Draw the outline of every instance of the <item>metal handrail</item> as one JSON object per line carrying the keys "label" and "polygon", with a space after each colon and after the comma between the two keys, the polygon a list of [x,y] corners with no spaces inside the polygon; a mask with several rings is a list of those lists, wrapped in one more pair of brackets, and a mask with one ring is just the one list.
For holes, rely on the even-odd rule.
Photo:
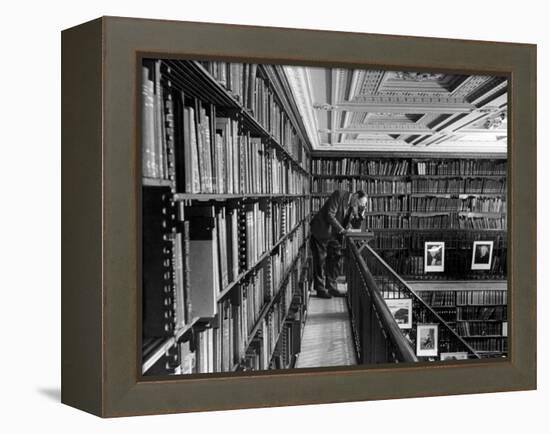
{"label": "metal handrail", "polygon": [[359,250],[354,242],[349,242],[349,246],[359,267],[359,270],[366,284],[364,289],[370,292],[375,308],[378,313],[380,321],[394,349],[399,362],[417,362],[418,360],[409,343],[396,322],[388,308],[386,303],[381,295],[380,291],[374,278],[368,269],[367,265]]}

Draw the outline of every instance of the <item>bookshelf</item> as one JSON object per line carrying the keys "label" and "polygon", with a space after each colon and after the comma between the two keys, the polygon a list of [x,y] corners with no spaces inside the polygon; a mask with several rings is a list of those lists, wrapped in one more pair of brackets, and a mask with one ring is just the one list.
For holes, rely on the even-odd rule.
{"label": "bookshelf", "polygon": [[142,371],[143,375],[178,375],[265,369],[285,369],[293,366],[300,347],[301,333],[307,309],[307,289],[311,280],[308,254],[309,222],[311,211],[310,190],[310,144],[283,74],[277,66],[195,61],[144,59],[142,67],[142,150],[143,258]]}
{"label": "bookshelf", "polygon": [[483,357],[498,357],[505,356],[508,351],[508,329],[506,280],[498,282],[478,282],[422,283],[418,283],[413,285],[419,296],[423,298],[470,346]]}
{"label": "bookshelf", "polygon": [[[385,158],[349,155],[334,157],[313,153],[311,162],[312,212],[317,211],[334,189],[354,191],[361,189],[367,193],[366,226],[375,233],[375,237],[371,244],[380,254],[383,259],[407,280],[446,280],[450,279],[501,280],[506,278],[507,239],[506,235],[507,221],[506,211],[507,197],[506,183],[507,159],[497,156],[482,156],[478,159],[440,156],[418,158],[411,156]],[[428,241],[445,241],[445,271],[437,273],[424,273],[424,244]],[[473,241],[492,241],[494,247],[490,270],[470,270]]]}

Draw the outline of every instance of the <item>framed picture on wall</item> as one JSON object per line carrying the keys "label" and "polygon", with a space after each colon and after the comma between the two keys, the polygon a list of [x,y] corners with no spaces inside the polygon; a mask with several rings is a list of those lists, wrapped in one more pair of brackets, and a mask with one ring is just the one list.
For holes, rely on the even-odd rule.
{"label": "framed picture on wall", "polygon": [[472,251],[472,257],[471,270],[490,270],[492,261],[493,249],[493,241],[474,241]]}
{"label": "framed picture on wall", "polygon": [[[536,388],[536,194],[536,157],[536,46],[518,44],[104,17],[62,32],[62,402],[105,417],[529,389]],[[510,304],[498,307],[503,321],[511,321],[501,334],[520,345],[501,345],[492,351],[499,356],[483,362],[478,340],[490,345],[492,337],[460,337],[452,321],[476,322],[487,312],[470,305],[443,314],[449,303],[447,284],[476,277],[501,288],[510,268],[515,276],[507,282]],[[345,243],[324,261],[334,225],[327,210],[335,210]],[[320,322],[329,332],[310,340]],[[347,287],[346,300],[330,287]],[[430,279],[437,287],[416,289]],[[466,352],[469,362],[452,363]],[[425,302],[419,291],[432,292]],[[345,273],[337,266],[344,256]],[[361,234],[344,230],[349,224]]]}
{"label": "framed picture on wall", "polygon": [[412,326],[412,299],[408,298],[409,299],[385,299],[386,303],[395,320],[401,329],[410,329]]}
{"label": "framed picture on wall", "polygon": [[417,356],[422,357],[430,357],[438,355],[438,324],[418,324],[417,327],[416,352]]}
{"label": "framed picture on wall", "polygon": [[469,355],[465,352],[442,352],[440,355],[440,360],[444,361],[455,360],[467,360]]}
{"label": "framed picture on wall", "polygon": [[444,272],[445,252],[445,242],[425,242],[424,255],[424,268],[426,273],[433,272]]}

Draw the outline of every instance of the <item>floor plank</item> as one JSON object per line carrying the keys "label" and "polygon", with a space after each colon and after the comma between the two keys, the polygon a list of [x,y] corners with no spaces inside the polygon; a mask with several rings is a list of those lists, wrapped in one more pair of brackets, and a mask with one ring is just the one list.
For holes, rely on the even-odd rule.
{"label": "floor plank", "polygon": [[356,361],[347,305],[343,296],[329,299],[320,299],[313,294],[309,300],[307,317],[302,340],[302,350],[298,358],[296,368],[356,365]]}

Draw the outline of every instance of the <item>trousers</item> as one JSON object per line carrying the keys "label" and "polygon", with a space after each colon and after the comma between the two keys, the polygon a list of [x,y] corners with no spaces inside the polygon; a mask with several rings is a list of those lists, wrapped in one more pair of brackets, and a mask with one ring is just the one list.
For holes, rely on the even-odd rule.
{"label": "trousers", "polygon": [[310,238],[310,244],[312,253],[313,265],[313,281],[314,289],[319,292],[330,291],[328,292],[337,291],[337,278],[341,273],[342,265],[341,246],[337,239],[321,240],[312,235]]}

